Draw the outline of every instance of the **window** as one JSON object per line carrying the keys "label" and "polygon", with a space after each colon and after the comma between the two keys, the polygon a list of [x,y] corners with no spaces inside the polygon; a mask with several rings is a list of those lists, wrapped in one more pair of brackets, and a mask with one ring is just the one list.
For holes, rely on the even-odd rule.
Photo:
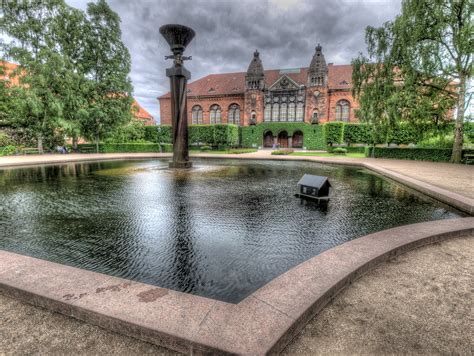
{"label": "window", "polygon": [[287,114],[287,105],[286,103],[282,103],[280,109],[280,121],[288,121]]}
{"label": "window", "polygon": [[314,110],[312,116],[312,120],[310,121],[314,124],[317,124],[319,121],[318,115],[318,111],[316,110]]}
{"label": "window", "polygon": [[231,124],[240,125],[240,108],[238,104],[232,104],[229,106],[228,117],[228,123]]}
{"label": "window", "polygon": [[271,121],[271,104],[267,104],[265,107],[264,114],[264,121]]}
{"label": "window", "polygon": [[338,121],[349,122],[350,108],[350,103],[346,100],[341,100],[337,102],[336,107],[336,121]]}
{"label": "window", "polygon": [[288,109],[288,121],[295,121],[295,102],[294,104],[293,102],[289,104]]}
{"label": "window", "polygon": [[296,121],[303,121],[304,117],[303,103],[298,103],[296,109]]}
{"label": "window", "polygon": [[274,105],[273,103],[272,117],[272,121],[279,121],[279,105],[275,103]]}
{"label": "window", "polygon": [[194,105],[192,109],[192,124],[202,124],[203,122],[203,111],[201,106],[197,105]]}
{"label": "window", "polygon": [[220,124],[221,122],[221,109],[219,105],[212,105],[210,109],[210,124]]}

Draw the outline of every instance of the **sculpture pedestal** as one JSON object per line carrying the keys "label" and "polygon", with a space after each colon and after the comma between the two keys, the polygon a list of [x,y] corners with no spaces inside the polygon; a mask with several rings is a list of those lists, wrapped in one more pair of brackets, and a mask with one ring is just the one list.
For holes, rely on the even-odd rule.
{"label": "sculpture pedestal", "polygon": [[192,162],[190,161],[179,161],[175,162],[171,161],[170,163],[169,161],[169,168],[173,168],[184,169],[192,168]]}

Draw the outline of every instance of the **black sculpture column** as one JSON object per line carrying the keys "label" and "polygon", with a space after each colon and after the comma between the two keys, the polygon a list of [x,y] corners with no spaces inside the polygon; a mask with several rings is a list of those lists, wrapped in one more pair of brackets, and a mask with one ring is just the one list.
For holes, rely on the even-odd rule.
{"label": "black sculpture column", "polygon": [[194,37],[195,33],[192,29],[182,25],[173,24],[160,27],[160,32],[164,37],[170,46],[173,55],[164,57],[167,59],[173,59],[174,63],[173,67],[166,69],[166,75],[170,78],[171,100],[172,129],[173,151],[173,161],[169,163],[169,168],[191,168],[193,162],[189,161],[188,142],[187,101],[187,80],[191,79],[190,73],[184,66],[182,61],[190,59],[192,57],[184,57],[183,53],[186,47]]}

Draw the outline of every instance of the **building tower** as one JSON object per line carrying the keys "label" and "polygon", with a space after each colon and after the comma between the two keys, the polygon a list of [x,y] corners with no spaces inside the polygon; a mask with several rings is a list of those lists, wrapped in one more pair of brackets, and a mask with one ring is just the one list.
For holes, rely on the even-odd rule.
{"label": "building tower", "polygon": [[256,50],[252,60],[249,65],[245,78],[245,115],[244,120],[249,124],[254,125],[261,122],[263,120],[262,116],[263,110],[263,91],[265,87],[264,71],[261,59],[260,59],[258,50]]}
{"label": "building tower", "polygon": [[316,50],[309,67],[308,74],[308,86],[325,86],[327,82],[327,75],[328,71],[326,63],[324,56],[322,52],[322,48],[319,43],[315,50]]}
{"label": "building tower", "polygon": [[322,52],[322,47],[319,43],[315,49],[315,53],[312,58],[308,71],[307,86],[307,91],[306,95],[307,99],[305,117],[305,121],[313,124],[317,124],[327,120],[327,110],[328,90],[327,86],[328,70],[324,56]]}

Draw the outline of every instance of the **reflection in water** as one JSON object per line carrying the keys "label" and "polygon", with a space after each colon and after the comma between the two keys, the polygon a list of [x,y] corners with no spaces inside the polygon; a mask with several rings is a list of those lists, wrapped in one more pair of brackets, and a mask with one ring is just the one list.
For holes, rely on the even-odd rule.
{"label": "reflection in water", "polygon": [[[281,273],[329,248],[369,233],[405,224],[455,217],[461,214],[363,169],[298,162],[233,161],[228,160],[196,161],[193,170],[171,171],[163,160],[144,161],[99,162],[0,170],[0,248],[53,261],[230,302],[237,302]],[[328,176],[333,187],[328,207],[323,207],[310,203],[302,203],[294,196],[297,182],[304,173]]]}

